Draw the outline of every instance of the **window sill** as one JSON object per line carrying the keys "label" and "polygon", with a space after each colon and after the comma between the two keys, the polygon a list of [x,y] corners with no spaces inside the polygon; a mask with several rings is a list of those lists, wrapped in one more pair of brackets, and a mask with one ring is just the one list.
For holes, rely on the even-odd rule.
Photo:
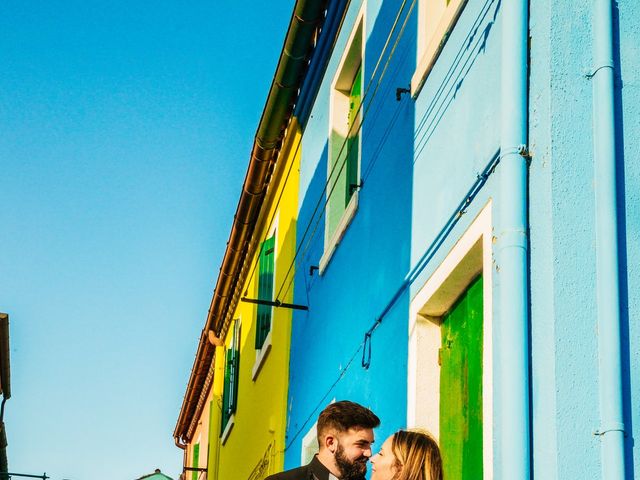
{"label": "window sill", "polygon": [[223,432],[221,436],[221,443],[223,446],[226,442],[229,436],[234,424],[235,420],[235,414],[232,414],[229,418]]}
{"label": "window sill", "polygon": [[411,94],[412,98],[416,99],[420,92],[439,55],[445,44],[449,35],[468,0],[459,0],[457,6],[451,5],[444,13],[437,27],[417,65],[416,70],[411,80]]}
{"label": "window sill", "polygon": [[[271,349],[272,345],[272,329],[265,339],[261,349],[256,350],[256,359],[252,371],[252,380],[255,381]],[[272,321],[273,323],[273,316]]]}
{"label": "window sill", "polygon": [[343,236],[354,217],[358,207],[358,200],[359,192],[355,191],[350,200],[332,237],[326,246],[319,263],[319,274],[322,275],[326,269],[333,255]]}

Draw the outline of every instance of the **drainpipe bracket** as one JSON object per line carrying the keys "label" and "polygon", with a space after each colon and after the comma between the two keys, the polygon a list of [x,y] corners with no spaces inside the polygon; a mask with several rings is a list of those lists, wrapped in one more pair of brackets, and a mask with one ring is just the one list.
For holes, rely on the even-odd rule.
{"label": "drainpipe bracket", "polygon": [[599,436],[603,436],[608,433],[613,432],[622,432],[625,438],[627,436],[627,432],[625,431],[625,427],[623,423],[615,422],[609,422],[603,425],[602,425],[600,429],[594,431],[592,435]]}
{"label": "drainpipe bracket", "polygon": [[517,147],[519,155],[526,159],[527,163],[530,164],[532,158],[532,154],[527,144],[522,144]]}
{"label": "drainpipe bracket", "polygon": [[532,156],[527,144],[521,144],[515,147],[506,149],[505,151],[500,153],[499,160],[501,160],[505,157],[509,155],[518,155],[524,158],[529,162]]}
{"label": "drainpipe bracket", "polygon": [[584,73],[584,77],[589,80],[590,80],[601,70],[607,68],[614,70],[614,67],[613,62],[608,62],[596,67],[592,70],[588,71]]}

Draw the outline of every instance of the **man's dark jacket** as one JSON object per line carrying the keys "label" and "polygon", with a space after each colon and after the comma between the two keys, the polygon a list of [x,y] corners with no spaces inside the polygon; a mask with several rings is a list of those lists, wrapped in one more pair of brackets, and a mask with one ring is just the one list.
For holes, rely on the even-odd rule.
{"label": "man's dark jacket", "polygon": [[316,455],[308,465],[293,469],[269,476],[264,480],[328,480],[330,472],[318,459]]}

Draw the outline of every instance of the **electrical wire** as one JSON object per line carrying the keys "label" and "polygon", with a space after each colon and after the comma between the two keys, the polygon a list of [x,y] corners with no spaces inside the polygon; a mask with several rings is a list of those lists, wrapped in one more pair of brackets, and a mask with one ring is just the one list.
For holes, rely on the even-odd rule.
{"label": "electrical wire", "polygon": [[[430,117],[436,118],[444,112],[443,107],[448,104],[444,101],[453,94],[453,99],[462,82],[462,81],[475,61],[475,59],[469,63],[472,57],[470,53],[460,67],[463,56],[467,51],[473,53],[478,45],[483,45],[486,40],[486,35],[480,35],[475,45],[471,48],[473,41],[478,34],[480,25],[489,12],[491,5],[498,0],[487,0],[481,9],[480,13],[475,20],[465,38],[437,90],[433,96],[430,103],[416,128],[414,136],[414,143],[416,147],[415,159],[419,157],[428,142],[430,138],[429,131],[435,122],[427,123]],[[488,29],[493,23],[497,14],[497,9],[493,20],[489,25]],[[459,73],[455,73],[458,66],[460,68]],[[445,92],[445,88],[449,85],[449,89]]]}
{"label": "electrical wire", "polygon": [[[406,276],[401,285],[364,335],[364,339],[357,348],[335,380],[326,391],[292,437],[284,451],[288,450],[312,419],[319,408],[323,405],[330,394],[344,377],[351,366],[357,354],[363,351],[361,367],[368,369],[371,363],[371,338],[376,329],[381,325],[385,317],[391,310],[401,295],[418,277],[435,254],[487,182],[489,178],[495,171],[503,155],[497,152],[491,158],[481,173],[477,174],[475,182],[456,206],[452,214],[416,265]],[[514,151],[506,152],[505,155],[515,153],[523,154],[521,147],[516,147]]]}
{"label": "electrical wire", "polygon": [[[488,13],[491,6],[496,0],[487,0],[483,6],[480,13],[476,19],[463,43],[463,45],[456,55],[452,64],[443,81],[439,87],[435,97],[428,108],[421,120],[414,136],[414,141],[416,141],[421,129],[424,127],[429,116],[437,104],[445,89],[446,85],[450,84],[450,78],[452,78],[455,70],[456,64],[459,63],[464,52],[473,41],[478,32],[479,26]],[[402,105],[398,105],[393,115],[392,120],[388,125],[379,143],[370,163],[362,178],[363,185],[371,172],[381,152],[382,148],[391,132],[400,112]],[[413,9],[415,1],[411,4],[411,8],[405,19],[405,23],[395,43],[389,58],[386,63],[382,74],[376,86],[375,94],[379,86],[388,66],[404,30],[404,27]],[[327,206],[331,195],[346,161],[345,159],[342,163],[341,168],[324,203],[321,213],[323,213]],[[308,241],[303,253],[303,257],[310,247],[311,241],[315,236],[316,231],[322,218],[318,217],[314,226],[314,229],[310,238]],[[462,70],[466,68],[467,73],[473,63],[467,68],[469,60],[469,56],[462,66]],[[289,291],[293,282],[293,277],[288,282],[285,294]],[[459,82],[457,80],[449,89],[446,94],[447,96]],[[418,157],[424,147],[424,143],[415,154],[415,157]],[[479,38],[477,45],[482,45],[483,38]],[[440,111],[443,104],[441,104],[436,112],[436,116]],[[313,221],[315,210],[309,222]],[[424,141],[424,135],[421,136],[420,142]],[[359,127],[361,128],[364,122],[364,117]],[[283,282],[287,279],[289,272],[288,271]],[[456,77],[459,79],[463,71]],[[278,293],[281,294],[282,286]],[[368,111],[368,107],[365,111],[365,115]],[[384,45],[388,45],[388,40]],[[369,107],[372,103],[371,100]]]}
{"label": "electrical wire", "polygon": [[345,366],[340,371],[339,375],[316,405],[295,434],[284,448],[283,452],[288,450],[289,448],[295,441],[306,426],[311,420],[318,409],[325,404],[327,398],[346,373],[360,351],[364,347],[362,342],[355,351]]}
{"label": "electrical wire", "polygon": [[[312,223],[321,205],[323,206],[320,213],[323,213],[329,200],[346,162],[347,155],[342,163],[329,192],[323,205],[323,202],[327,188],[332,180],[336,168],[340,162],[336,162],[330,171],[322,191],[300,241],[291,263],[288,268],[277,295],[276,298],[279,298],[283,287],[293,267],[308,233]],[[357,118],[362,108],[368,97],[368,93],[373,83],[375,75],[395,30],[399,19],[406,4],[406,0],[401,5],[393,24],[384,46],[378,58],[376,65],[362,97],[363,99],[356,112]],[[342,155],[348,138],[357,122],[354,122],[350,127],[346,137],[342,144],[338,155],[338,159]],[[357,128],[358,133],[360,130],[368,111],[368,107],[363,114],[362,119]],[[372,103],[377,91],[377,86],[369,102],[369,108]],[[311,239],[315,236],[316,224]],[[412,9],[415,4],[415,0],[412,3]],[[380,78],[376,86],[380,84]],[[289,284],[286,291],[290,288]]]}
{"label": "electrical wire", "polygon": [[[296,260],[300,254],[300,250],[315,216],[321,206],[320,214],[315,222],[312,234],[308,241],[304,250],[303,255],[307,252],[312,240],[315,236],[319,224],[322,219],[322,216],[335,189],[341,174],[346,164],[348,156],[346,154],[341,162],[336,162],[329,173],[327,180],[301,239],[292,261],[286,273],[276,298],[280,298],[283,289]],[[367,114],[373,103],[391,60],[395,53],[398,44],[404,33],[406,26],[416,4],[416,0],[413,0],[402,26],[382,71],[377,81],[373,92],[369,98],[368,91],[374,80],[373,75],[368,84],[363,99],[356,112],[356,118],[359,114],[364,104],[368,101],[360,122],[353,122],[345,139],[342,143],[337,158],[341,157],[353,128],[357,125],[356,132],[359,133],[367,117]],[[389,41],[398,22],[394,20],[394,25],[388,37]],[[295,273],[287,285],[287,289],[285,294],[289,292]],[[403,3],[395,19],[399,18],[406,2]],[[334,178],[334,172],[338,164],[340,167]],[[332,181],[333,182],[329,191],[327,193],[327,188]],[[374,71],[376,71],[380,63],[378,62]],[[379,60],[384,54],[384,50],[380,55]],[[388,41],[385,44],[385,48],[389,45]],[[325,191],[327,194],[325,198]]]}
{"label": "electrical wire", "polygon": [[[378,58],[370,79],[366,87],[363,97],[363,102],[373,82],[374,78],[383,58],[390,41],[397,26],[399,20],[408,0],[403,1],[397,13],[390,31],[387,37],[384,45]],[[246,283],[247,288],[253,278],[257,266],[259,262],[259,258],[262,251],[262,245],[271,227],[277,213],[277,208],[288,180],[291,169],[291,164],[283,185],[280,196],[269,222],[268,226],[265,230],[264,238],[260,242],[260,248],[258,254],[253,262],[249,279]],[[317,204],[313,214],[306,229],[300,244],[303,242],[310,224],[314,217],[321,199],[322,199],[337,163],[335,164],[322,191],[321,197]],[[297,255],[294,255],[294,258],[285,275],[285,281],[289,274],[291,267],[294,263]],[[344,147],[347,142],[346,138],[341,147],[338,157],[342,154]],[[296,148],[295,156],[300,148],[302,137],[301,137]],[[354,123],[351,126],[347,135],[347,139],[351,133]],[[356,113],[357,118],[362,106],[362,102]],[[375,93],[371,99],[371,103],[375,97]],[[416,0],[413,0],[412,10]],[[248,292],[246,289],[244,295],[246,296]],[[280,295],[276,295],[277,300]],[[358,129],[360,132],[361,124]],[[336,181],[339,176],[338,174]]]}

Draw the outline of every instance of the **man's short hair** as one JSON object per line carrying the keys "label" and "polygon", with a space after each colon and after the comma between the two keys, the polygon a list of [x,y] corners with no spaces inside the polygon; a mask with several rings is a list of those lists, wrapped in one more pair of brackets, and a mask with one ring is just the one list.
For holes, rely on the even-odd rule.
{"label": "man's short hair", "polygon": [[380,426],[380,419],[369,409],[357,403],[351,401],[343,400],[328,405],[320,414],[317,423],[317,435],[319,444],[321,445],[323,436],[328,430],[333,429],[340,433],[345,432],[352,428],[363,428],[372,429]]}

